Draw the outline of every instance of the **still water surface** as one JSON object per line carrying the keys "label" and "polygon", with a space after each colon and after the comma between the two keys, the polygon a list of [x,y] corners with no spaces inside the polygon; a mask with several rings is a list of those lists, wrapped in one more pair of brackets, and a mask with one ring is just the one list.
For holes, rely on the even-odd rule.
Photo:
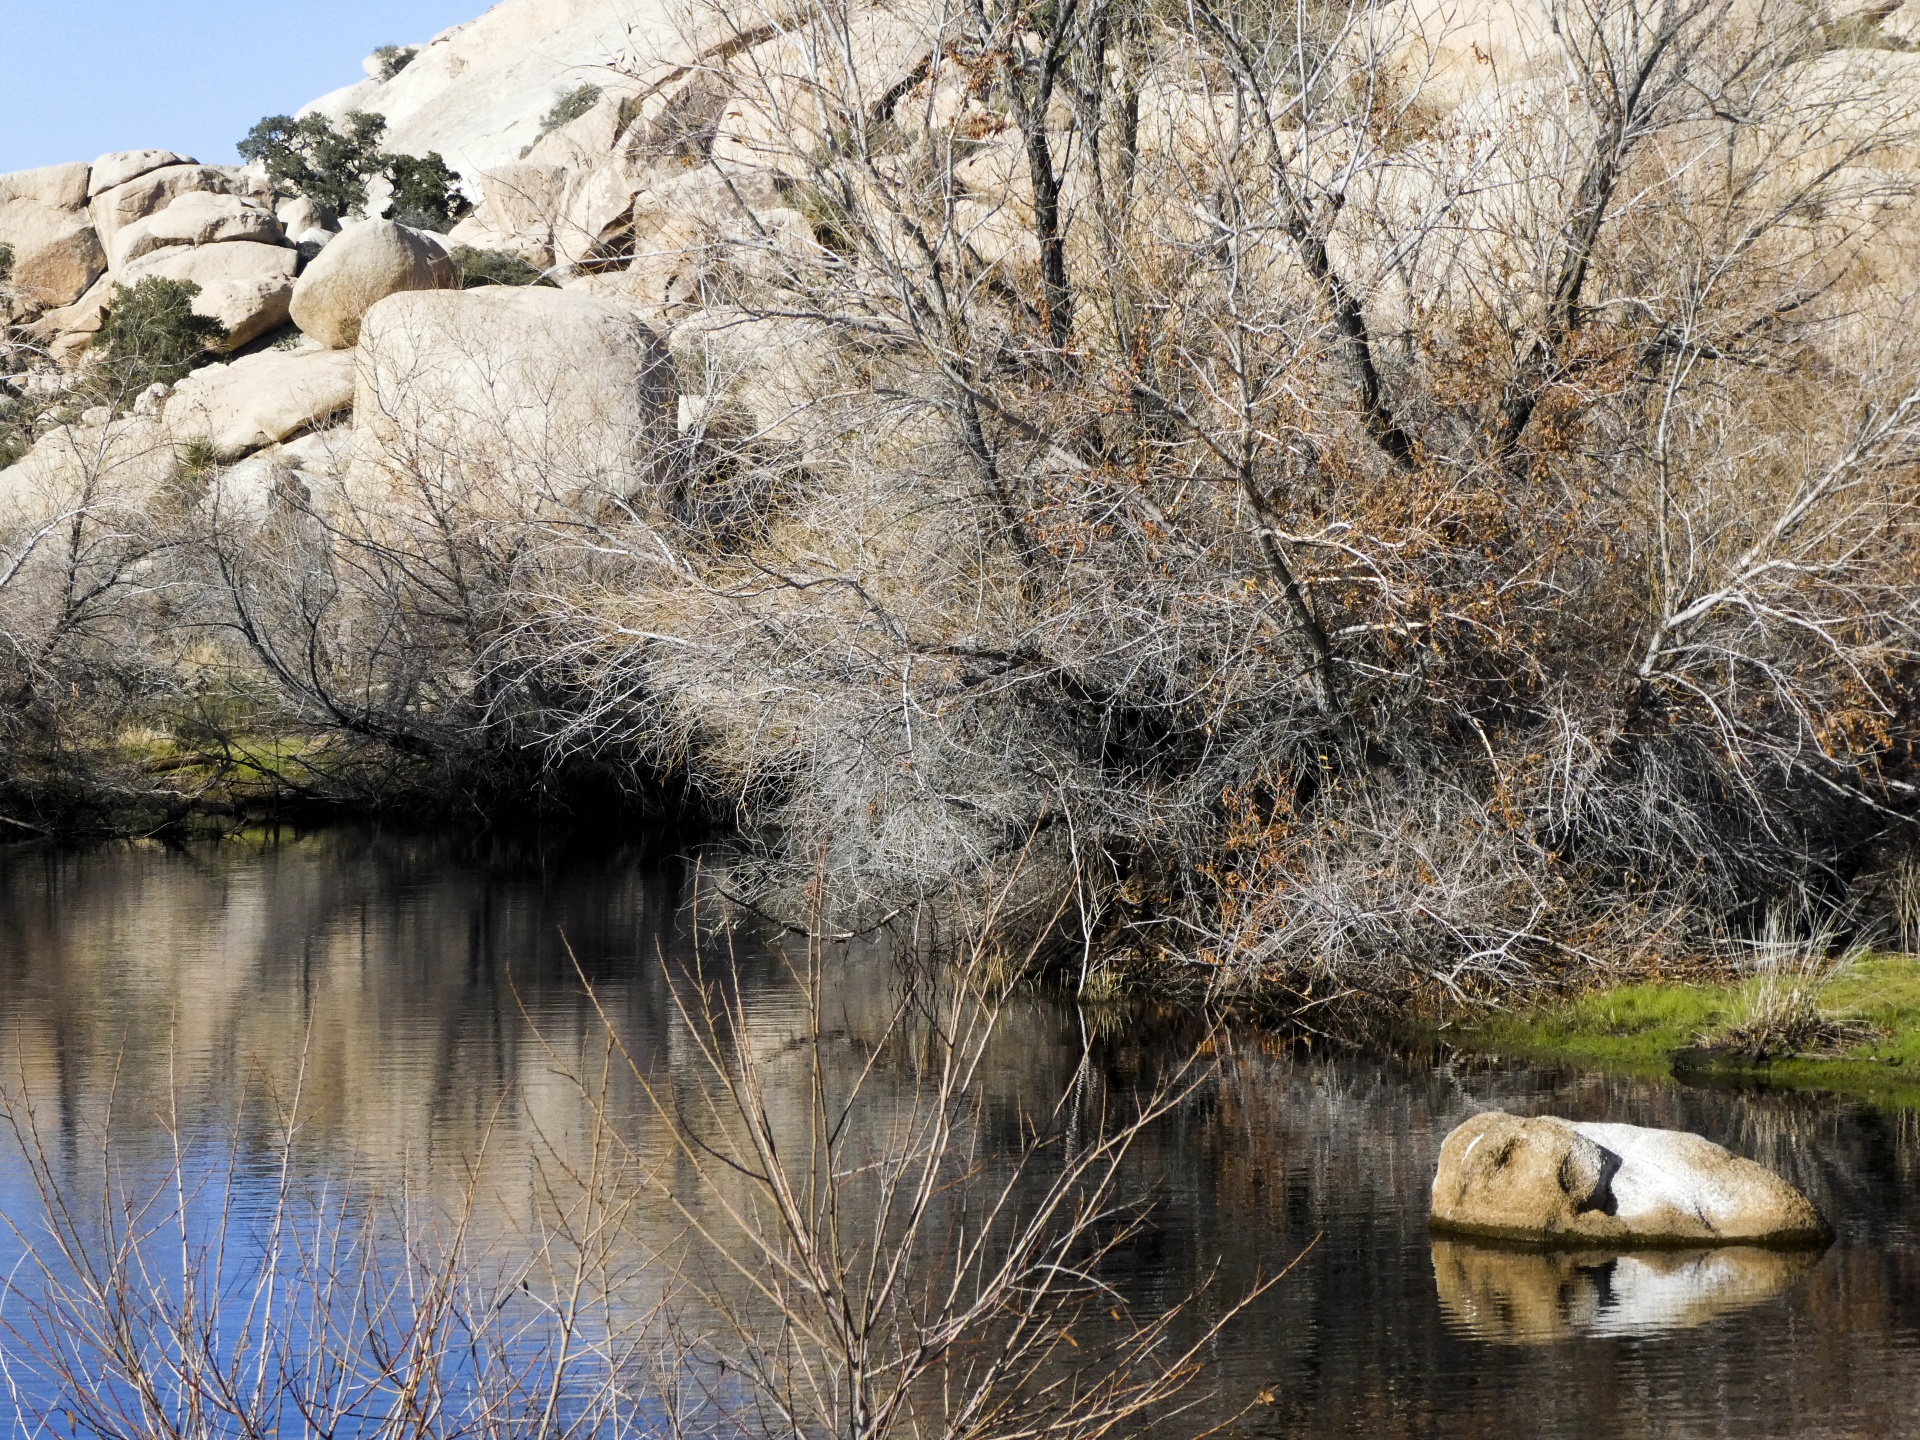
{"label": "still water surface", "polygon": [[[1223,1047],[1218,1076],[1137,1151],[1137,1183],[1155,1194],[1154,1226],[1107,1277],[1139,1307],[1178,1301],[1210,1274],[1219,1295],[1305,1255],[1217,1344],[1210,1380],[1218,1399],[1184,1431],[1238,1413],[1230,1433],[1264,1436],[1920,1436],[1920,1117],[1840,1102],[1527,1069],[1290,1050],[1244,1034]],[[300,1164],[318,1174],[392,1175],[455,1188],[484,1150],[488,1193],[509,1210],[533,1194],[525,1143],[582,1123],[566,1060],[590,1060],[605,1034],[567,945],[641,1063],[670,1065],[686,1045],[665,972],[689,947],[676,877],[632,855],[333,831],[258,845],[0,851],[0,1077],[77,1171],[111,1104],[121,1144],[165,1154],[169,1111],[191,1132],[249,1140],[243,1100],[304,1086]],[[1549,1256],[1432,1241],[1424,1201],[1440,1139],[1464,1117],[1487,1106],[1694,1129],[1780,1169],[1815,1197],[1839,1233],[1825,1254],[1796,1257],[1749,1251],[1643,1256]],[[1172,1022],[1102,1020],[1030,999],[1007,1018],[989,1085],[1032,1107],[1092,1072],[1111,1090],[1137,1084],[1192,1041]],[[770,953],[742,946],[734,959],[750,1017],[774,1031],[801,1023],[788,972]],[[828,1006],[851,1033],[879,1022],[889,967],[877,954],[843,964]],[[16,1152],[0,1145],[0,1206],[19,1223],[34,1205]]]}

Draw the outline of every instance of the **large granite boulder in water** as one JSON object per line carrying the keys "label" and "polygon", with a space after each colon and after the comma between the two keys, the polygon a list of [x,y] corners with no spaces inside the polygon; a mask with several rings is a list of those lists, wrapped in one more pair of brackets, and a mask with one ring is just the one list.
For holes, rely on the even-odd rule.
{"label": "large granite boulder in water", "polygon": [[1493,1110],[1471,1118],[1444,1141],[1432,1190],[1432,1222],[1439,1229],[1501,1238],[1589,1244],[1814,1244],[1831,1234],[1813,1204],[1778,1175],[1697,1135],[1621,1124],[1571,1122],[1553,1117],[1524,1118]]}

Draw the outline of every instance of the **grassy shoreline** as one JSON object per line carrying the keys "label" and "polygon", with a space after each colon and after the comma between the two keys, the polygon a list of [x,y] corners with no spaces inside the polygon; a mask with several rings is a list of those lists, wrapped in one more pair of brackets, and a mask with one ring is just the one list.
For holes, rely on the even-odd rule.
{"label": "grassy shoreline", "polygon": [[1818,986],[1818,1006],[1823,1017],[1865,1025],[1866,1033],[1814,1056],[1801,1054],[1764,1060],[1728,1054],[1713,1043],[1730,1028],[1748,1021],[1761,1003],[1759,977],[1697,982],[1655,982],[1613,986],[1523,1010],[1475,1017],[1439,1028],[1435,1038],[1452,1050],[1482,1056],[1565,1063],[1650,1078],[1676,1078],[1690,1083],[1831,1092],[1899,1108],[1920,1108],[1920,956],[1874,955],[1845,962]]}

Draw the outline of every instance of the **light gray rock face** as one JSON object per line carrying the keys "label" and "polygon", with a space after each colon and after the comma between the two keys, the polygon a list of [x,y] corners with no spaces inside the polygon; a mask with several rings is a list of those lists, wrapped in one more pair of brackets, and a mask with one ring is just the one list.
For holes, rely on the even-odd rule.
{"label": "light gray rock face", "polygon": [[118,278],[129,286],[153,276],[198,284],[202,292],[193,302],[194,311],[216,319],[229,331],[225,349],[234,349],[286,323],[295,286],[298,253],[283,246],[242,241],[193,247],[171,247],[151,253],[127,266]]}
{"label": "light gray rock face", "polygon": [[335,90],[303,106],[297,113],[298,119],[317,115],[337,123],[348,113],[368,108],[368,101],[380,91],[382,84],[379,80],[367,78]]}
{"label": "light gray rock face", "polygon": [[360,341],[355,416],[363,488],[400,483],[430,472],[437,487],[457,488],[479,512],[522,513],[550,498],[569,504],[598,489],[629,498],[661,477],[674,441],[676,404],[671,357],[661,340],[628,309],[593,297],[548,288],[486,287],[475,290],[396,294],[367,312]]}
{"label": "light gray rock face", "polygon": [[366,220],[343,229],[306,268],[293,292],[291,314],[303,332],[330,348],[347,349],[358,343],[362,318],[376,303],[398,293],[439,289],[455,284],[454,272],[444,249],[407,227],[385,220]]}
{"label": "light gray rock face", "polygon": [[297,241],[308,231],[319,230],[324,232],[336,227],[335,218],[302,195],[278,200],[274,214],[285,234]]}
{"label": "light gray rock face", "polygon": [[353,403],[355,370],[352,352],[315,348],[291,351],[267,350],[225,364],[202,367],[181,381],[165,405],[167,428],[179,438],[202,437],[210,441],[219,459],[227,460],[253,453],[349,409]]}
{"label": "light gray rock face", "polygon": [[87,166],[79,163],[0,175],[0,240],[14,251],[12,280],[41,306],[62,307],[78,301],[104,269],[106,257],[86,209]]}
{"label": "light gray rock face", "polygon": [[116,236],[114,266],[120,268],[155,250],[174,245],[199,245],[241,240],[270,244],[284,244],[285,232],[271,213],[237,196],[191,191],[176,198],[161,211],[127,226]]}
{"label": "light gray rock face", "polygon": [[161,168],[197,164],[193,158],[164,149],[143,149],[109,153],[98,158],[92,165],[87,195],[89,199]]}
{"label": "light gray rock face", "polygon": [[1624,1125],[1568,1122],[1554,1117],[1523,1118],[1491,1110],[1462,1123],[1444,1142],[1432,1190],[1432,1221],[1437,1229],[1500,1238],[1611,1245],[1816,1244],[1829,1238],[1829,1228],[1810,1202],[1781,1177],[1694,1134]]}
{"label": "light gray rock face", "polygon": [[364,80],[313,102],[309,110],[337,116],[352,108],[377,111],[389,119],[388,149],[413,155],[437,150],[470,180],[486,169],[511,163],[541,136],[541,121],[556,99],[586,83],[607,84],[609,64],[641,48],[649,62],[667,66],[691,61],[706,38],[697,32],[706,18],[661,0],[503,0],[475,19],[435,36],[390,81]]}
{"label": "light gray rock face", "polygon": [[88,167],[84,164],[64,164],[0,175],[0,205],[24,201],[51,209],[73,211],[86,208]]}
{"label": "light gray rock face", "polygon": [[229,194],[235,188],[229,176],[214,167],[195,165],[175,165],[156,169],[118,186],[96,193],[91,203],[93,221],[102,242],[111,252],[120,230],[169,206],[179,196],[194,192]]}

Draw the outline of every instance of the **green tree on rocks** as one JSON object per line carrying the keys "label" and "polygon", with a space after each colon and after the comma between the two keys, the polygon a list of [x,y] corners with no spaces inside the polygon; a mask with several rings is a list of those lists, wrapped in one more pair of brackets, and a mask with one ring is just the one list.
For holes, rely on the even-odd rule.
{"label": "green tree on rocks", "polygon": [[258,122],[236,148],[245,160],[262,163],[277,194],[302,197],[336,217],[365,213],[369,199],[368,184],[375,176],[384,176],[392,186],[391,218],[417,228],[445,231],[472,208],[458,189],[459,177],[436,151],[422,157],[385,153],[381,148],[387,125],[383,116],[352,110],[337,127],[323,115],[267,117]]}
{"label": "green tree on rocks", "polygon": [[390,218],[415,228],[444,232],[471,210],[471,206],[458,189],[458,177],[437,152],[430,152],[425,158],[397,154],[386,158],[384,171],[392,186]]}
{"label": "green tree on rocks", "polygon": [[344,117],[343,128],[337,129],[323,116],[270,116],[259,121],[236,148],[243,159],[262,163],[277,194],[302,196],[335,216],[343,216],[363,210],[367,202],[367,182],[382,171],[389,159],[379,149],[386,127],[385,117],[355,110]]}

